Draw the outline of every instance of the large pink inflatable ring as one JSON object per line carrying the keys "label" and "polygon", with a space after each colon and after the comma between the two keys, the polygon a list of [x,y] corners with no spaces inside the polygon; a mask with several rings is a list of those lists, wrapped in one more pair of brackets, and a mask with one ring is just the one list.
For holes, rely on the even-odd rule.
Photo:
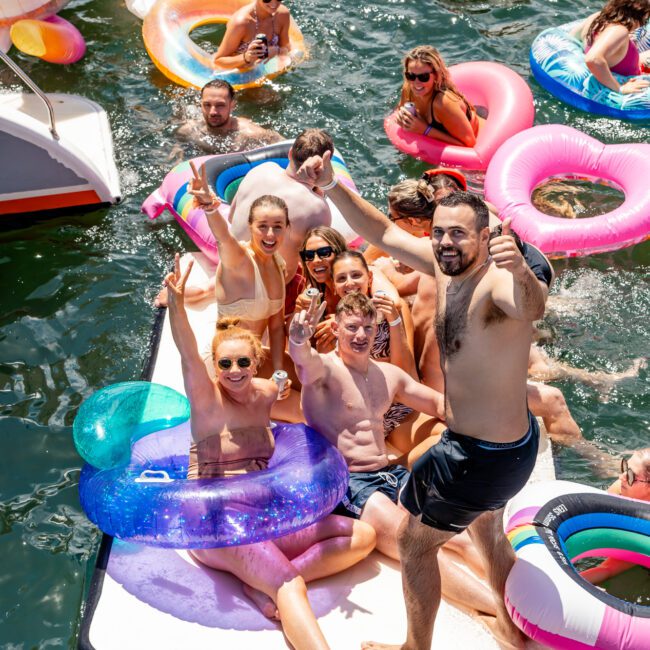
{"label": "large pink inflatable ring", "polygon": [[[513,137],[500,148],[490,163],[485,178],[485,198],[496,206],[501,219],[512,217],[512,225],[521,238],[535,245],[550,257],[573,257],[615,250],[641,242],[650,237],[650,191],[647,186],[650,175],[650,144],[631,144],[607,145],[577,130],[561,125],[544,125],[529,129]],[[575,178],[600,182],[614,187],[625,193],[625,202],[615,210],[590,218],[567,219],[547,215],[537,210],[531,203],[531,195],[535,188],[551,178]]]}
{"label": "large pink inflatable ring", "polygon": [[449,71],[456,86],[475,107],[481,107],[487,110],[486,123],[482,125],[474,147],[450,145],[430,137],[410,132],[397,125],[393,113],[384,120],[384,127],[387,135],[392,144],[401,151],[429,163],[475,170],[485,170],[490,160],[500,146],[513,135],[532,126],[534,118],[534,107],[532,94],[526,82],[510,68],[494,62],[470,62],[450,66]]}

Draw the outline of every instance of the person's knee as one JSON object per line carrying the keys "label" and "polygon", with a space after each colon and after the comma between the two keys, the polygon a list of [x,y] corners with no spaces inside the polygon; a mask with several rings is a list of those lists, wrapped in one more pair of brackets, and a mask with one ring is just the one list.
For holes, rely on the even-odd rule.
{"label": "person's knee", "polygon": [[277,603],[279,599],[285,598],[290,599],[307,599],[307,588],[304,578],[297,573],[293,577],[285,579],[278,587],[275,595],[274,600]]}
{"label": "person's knee", "polygon": [[370,525],[362,521],[355,521],[352,529],[351,542],[352,550],[356,550],[367,555],[375,548],[377,540],[377,535],[375,529]]}
{"label": "person's knee", "polygon": [[429,555],[435,556],[443,545],[453,535],[434,528],[422,523],[413,515],[409,515],[408,520],[402,523],[398,531],[397,538],[401,556],[409,555],[410,557]]}

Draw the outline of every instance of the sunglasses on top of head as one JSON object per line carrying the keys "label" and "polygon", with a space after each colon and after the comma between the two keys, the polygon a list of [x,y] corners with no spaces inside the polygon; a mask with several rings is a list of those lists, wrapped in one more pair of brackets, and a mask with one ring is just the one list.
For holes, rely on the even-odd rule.
{"label": "sunglasses on top of head", "polygon": [[247,368],[251,366],[252,361],[250,357],[241,357],[237,359],[224,358],[220,358],[217,362],[218,367],[222,370],[226,370],[230,369],[235,362],[239,368],[242,369]]}
{"label": "sunglasses on top of head", "polygon": [[415,81],[416,79],[421,82],[424,83],[428,82],[432,74],[429,72],[416,74],[416,73],[405,72],[404,75],[407,80],[411,82]]}
{"label": "sunglasses on top of head", "polygon": [[629,468],[627,459],[623,458],[621,461],[621,472],[626,475],[627,482],[630,487],[636,482],[645,483],[650,483],[650,481],[641,479],[637,477],[633,470]]}
{"label": "sunglasses on top of head", "polygon": [[321,259],[326,259],[332,256],[334,252],[332,246],[325,246],[316,249],[310,250],[306,250],[300,251],[300,256],[303,261],[313,261],[317,255]]}

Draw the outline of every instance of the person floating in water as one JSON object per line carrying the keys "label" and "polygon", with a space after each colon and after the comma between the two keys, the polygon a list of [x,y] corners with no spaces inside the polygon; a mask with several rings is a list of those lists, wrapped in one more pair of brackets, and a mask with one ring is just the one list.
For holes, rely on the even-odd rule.
{"label": "person floating in water", "polygon": [[216,79],[207,83],[201,90],[200,99],[201,116],[187,121],[176,130],[175,137],[192,144],[208,154],[217,154],[249,150],[283,140],[282,136],[273,130],[263,128],[248,118],[235,116],[231,113],[236,107],[235,91],[227,81]]}

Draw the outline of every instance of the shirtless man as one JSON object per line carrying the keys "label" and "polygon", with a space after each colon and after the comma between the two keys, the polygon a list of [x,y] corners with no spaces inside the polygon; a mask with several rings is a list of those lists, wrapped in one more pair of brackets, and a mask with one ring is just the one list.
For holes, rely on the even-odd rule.
{"label": "shirtless man", "polygon": [[514,553],[502,530],[502,510],[506,502],[525,485],[535,464],[539,435],[536,419],[528,412],[526,402],[526,377],[533,321],[543,317],[545,296],[537,279],[524,260],[510,232],[510,220],[504,221],[502,234],[489,241],[488,209],[480,198],[461,191],[443,199],[434,212],[431,240],[413,237],[387,220],[373,205],[334,182],[329,154],[306,161],[298,176],[323,188],[355,231],[411,268],[436,277],[437,289],[436,329],[445,381],[445,420],[448,426],[441,439],[417,461],[399,500],[412,514],[400,525],[399,542],[408,623],[407,642],[394,646],[371,642],[361,646],[368,649],[391,648],[430,650],[433,628],[441,593],[437,551],[451,537],[466,528],[484,559],[489,583],[497,599],[497,617],[493,632],[503,644],[523,648],[523,638],[508,616],[503,597],[506,578],[514,562]]}
{"label": "shirtless man", "polygon": [[[377,533],[377,549],[395,560],[400,560],[396,532],[408,514],[397,505],[398,492],[410,475],[404,466],[390,465],[384,440],[383,414],[395,400],[438,417],[443,407],[443,395],[419,383],[396,365],[370,360],[370,352],[376,332],[376,310],[370,299],[358,292],[346,296],[339,302],[332,328],[338,343],[337,349],[323,355],[310,346],[310,338],[324,308],[324,304],[318,309],[313,302],[309,310],[295,313],[289,329],[289,351],[302,385],[302,406],[307,423],[316,429],[338,448],[347,461],[350,474],[348,490],[334,513],[356,518],[371,525]],[[448,560],[442,566],[445,598],[468,610],[495,615],[495,604],[491,594],[478,581]]]}
{"label": "shirtless man", "polygon": [[183,140],[193,143],[208,154],[218,154],[248,150],[281,141],[282,137],[273,130],[264,129],[247,118],[233,116],[232,112],[236,106],[235,91],[227,81],[216,79],[207,83],[201,90],[200,103],[202,118],[190,120],[184,124],[176,131],[176,135]]}
{"label": "shirtless man", "polygon": [[250,206],[259,196],[270,193],[283,199],[288,204],[290,228],[279,252],[286,262],[287,284],[294,276],[299,266],[299,251],[307,232],[318,225],[331,225],[331,212],[320,189],[299,180],[296,176],[296,172],[306,159],[313,156],[322,156],[326,151],[333,152],[334,146],[331,138],[327,132],[319,129],[305,129],[295,140],[289,152],[289,166],[285,169],[273,162],[268,162],[258,165],[248,172],[240,184],[231,208],[231,231],[238,240],[247,240],[249,236],[248,216]]}

